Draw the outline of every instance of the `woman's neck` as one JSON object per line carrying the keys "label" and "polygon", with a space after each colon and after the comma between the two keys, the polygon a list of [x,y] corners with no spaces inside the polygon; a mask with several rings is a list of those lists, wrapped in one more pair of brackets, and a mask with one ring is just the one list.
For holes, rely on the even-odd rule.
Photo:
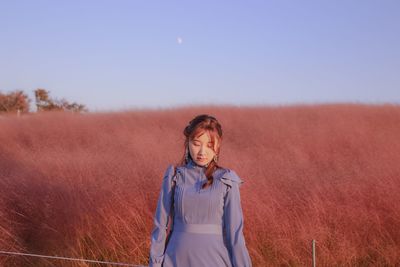
{"label": "woman's neck", "polygon": [[188,164],[197,168],[207,169],[205,168],[207,168],[209,163],[203,166],[198,164],[192,159],[190,157]]}

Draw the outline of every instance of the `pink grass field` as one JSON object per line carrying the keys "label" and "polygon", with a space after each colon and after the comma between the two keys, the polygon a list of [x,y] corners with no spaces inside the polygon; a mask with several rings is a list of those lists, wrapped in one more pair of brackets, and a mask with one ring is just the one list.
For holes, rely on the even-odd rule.
{"label": "pink grass field", "polygon": [[[0,115],[0,250],[13,251],[147,265],[153,219],[163,174],[168,164],[177,163],[183,155],[183,129],[194,116],[203,113],[215,115],[221,123],[224,133],[220,158],[220,165],[235,170],[244,181],[241,192],[246,243],[254,266],[312,266],[311,240],[316,239],[316,266],[400,266],[400,105],[342,104],[301,105],[266,107],[203,106],[150,110],[135,110],[105,113],[77,114],[54,112],[20,116]],[[0,266],[101,266],[105,265],[17,256],[0,255]]]}

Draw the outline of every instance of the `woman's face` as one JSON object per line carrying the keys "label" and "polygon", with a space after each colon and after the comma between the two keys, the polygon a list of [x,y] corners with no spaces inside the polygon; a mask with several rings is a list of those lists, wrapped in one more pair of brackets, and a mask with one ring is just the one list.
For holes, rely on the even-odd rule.
{"label": "woman's face", "polygon": [[189,141],[189,148],[190,154],[193,160],[199,165],[203,166],[207,164],[213,160],[215,153],[213,149],[213,146],[209,135],[208,132],[204,132],[203,134],[198,137],[196,137],[192,140]]}

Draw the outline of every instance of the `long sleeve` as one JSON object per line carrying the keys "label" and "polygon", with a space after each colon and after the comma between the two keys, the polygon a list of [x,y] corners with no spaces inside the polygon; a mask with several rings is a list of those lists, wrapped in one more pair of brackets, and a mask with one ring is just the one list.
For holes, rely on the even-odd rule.
{"label": "long sleeve", "polygon": [[243,232],[243,224],[244,222],[241,204],[240,193],[239,187],[243,181],[238,177],[234,171],[230,171],[228,176],[225,176],[225,181],[232,185],[229,187],[225,197],[224,214],[224,219],[226,239],[228,249],[233,267],[251,267],[252,263],[246,246],[244,237]]}
{"label": "long sleeve", "polygon": [[149,261],[149,267],[161,267],[163,262],[166,243],[167,231],[168,223],[173,212],[172,201],[172,183],[174,172],[174,165],[169,165],[163,176],[162,187],[159,194],[158,203],[155,214],[154,219],[154,226],[151,235],[151,243]]}

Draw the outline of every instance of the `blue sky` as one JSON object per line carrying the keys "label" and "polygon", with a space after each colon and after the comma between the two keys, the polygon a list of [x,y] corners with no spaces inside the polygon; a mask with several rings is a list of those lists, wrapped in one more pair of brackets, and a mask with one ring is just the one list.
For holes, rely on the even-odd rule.
{"label": "blue sky", "polygon": [[44,88],[50,91],[51,96],[85,104],[92,111],[203,104],[262,105],[276,105],[301,103],[352,102],[375,103],[400,103],[400,1],[343,1],[251,1],[168,1],[132,0],[88,1],[2,0],[0,6],[0,91],[5,92],[21,88],[33,98],[33,89]]}

